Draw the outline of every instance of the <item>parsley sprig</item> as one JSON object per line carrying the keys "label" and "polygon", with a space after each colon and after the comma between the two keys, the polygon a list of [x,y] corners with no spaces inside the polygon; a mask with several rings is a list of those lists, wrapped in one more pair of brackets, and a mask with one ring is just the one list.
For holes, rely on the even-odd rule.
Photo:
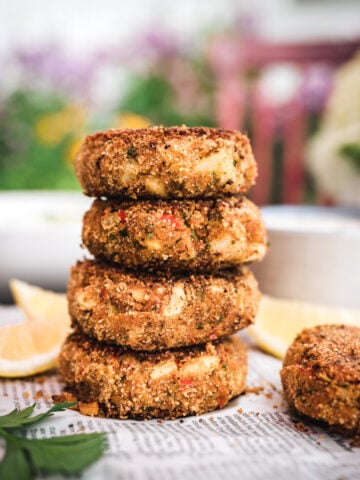
{"label": "parsley sprig", "polygon": [[6,451],[3,459],[0,464],[0,480],[11,480],[15,479],[28,480],[34,479],[37,474],[47,475],[56,473],[71,474],[78,473],[99,459],[105,450],[105,435],[101,433],[80,434],[42,439],[28,439],[14,434],[11,430],[22,428],[44,419],[54,413],[76,405],[74,402],[65,402],[53,406],[46,412],[31,416],[35,408],[35,404],[22,410],[14,410],[8,414],[0,417],[0,436],[6,441]]}

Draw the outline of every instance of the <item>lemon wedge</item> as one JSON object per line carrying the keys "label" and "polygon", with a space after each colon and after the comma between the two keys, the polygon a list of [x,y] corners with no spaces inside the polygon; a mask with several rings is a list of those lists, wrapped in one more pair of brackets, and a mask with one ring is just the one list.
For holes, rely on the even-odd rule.
{"label": "lemon wedge", "polygon": [[15,279],[10,281],[10,288],[17,306],[24,312],[26,318],[24,322],[0,327],[0,376],[7,377],[21,377],[43,372],[55,366],[60,347],[70,330],[70,320],[67,308],[66,294],[60,294],[37,287]]}
{"label": "lemon wedge", "polygon": [[265,295],[263,295],[260,304],[258,313],[255,320],[255,324],[248,328],[248,332],[260,348],[269,353],[279,358],[284,358],[287,349],[293,341],[298,333],[304,329],[323,324],[340,324],[360,326],[360,310],[355,310],[343,308],[321,305],[305,302],[279,299]]}

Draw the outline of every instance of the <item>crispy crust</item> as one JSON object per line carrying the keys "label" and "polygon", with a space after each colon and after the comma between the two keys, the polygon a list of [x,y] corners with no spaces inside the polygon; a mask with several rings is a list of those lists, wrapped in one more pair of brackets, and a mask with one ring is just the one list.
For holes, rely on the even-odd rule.
{"label": "crispy crust", "polygon": [[101,341],[130,347],[131,349],[151,351],[199,344],[228,335],[248,326],[253,320],[256,314],[260,296],[254,275],[247,269],[237,272],[227,272],[219,275],[161,276],[127,272],[101,263],[88,260],[84,262],[80,262],[72,268],[68,286],[69,311],[74,325],[79,324],[83,332]]}
{"label": "crispy crust", "polygon": [[325,325],[305,330],[298,336],[288,350],[285,359],[281,375],[285,396],[290,405],[300,413],[317,420],[321,420],[326,422],[335,429],[348,434],[360,434],[360,328],[340,325]]}
{"label": "crispy crust", "polygon": [[64,342],[59,358],[59,370],[67,387],[80,401],[88,403],[95,402],[99,403],[99,411],[107,417],[128,418],[166,418],[170,419],[190,415],[196,415],[219,408],[223,408],[229,401],[244,390],[247,371],[247,352],[245,346],[237,336],[227,337],[220,341],[200,346],[156,353],[133,352],[125,351],[120,347],[113,347],[91,341],[88,337],[75,332]]}
{"label": "crispy crust", "polygon": [[77,156],[76,163],[76,173],[86,195],[95,196],[140,198],[145,197],[178,198],[215,197],[221,194],[244,194],[254,183],[257,172],[256,166],[248,138],[236,131],[199,127],[190,128],[182,127],[152,127],[140,129],[111,130],[97,133],[87,137]]}
{"label": "crispy crust", "polygon": [[143,268],[151,270],[192,271],[212,271],[236,266],[248,262],[262,259],[266,251],[266,233],[259,209],[249,200],[245,198],[230,197],[217,199],[172,201],[154,200],[132,201],[96,200],[84,217],[83,226],[83,242],[97,258],[113,262],[132,269]]}

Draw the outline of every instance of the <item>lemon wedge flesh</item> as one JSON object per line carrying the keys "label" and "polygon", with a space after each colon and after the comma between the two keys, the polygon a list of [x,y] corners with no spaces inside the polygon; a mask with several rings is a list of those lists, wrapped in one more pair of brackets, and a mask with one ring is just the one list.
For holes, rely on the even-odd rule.
{"label": "lemon wedge flesh", "polygon": [[70,320],[67,308],[66,294],[60,294],[37,287],[15,279],[10,281],[10,289],[17,305],[24,313],[26,318],[24,322],[0,327],[0,376],[7,377],[21,377],[43,372],[56,365],[58,355],[60,347],[70,330]]}
{"label": "lemon wedge flesh", "polygon": [[360,310],[355,310],[337,307],[321,305],[306,302],[290,300],[285,300],[263,295],[260,304],[258,313],[255,320],[255,324],[248,328],[248,332],[260,348],[269,353],[279,358],[284,358],[287,349],[293,341],[298,333],[304,329],[323,324],[340,324],[360,326]]}

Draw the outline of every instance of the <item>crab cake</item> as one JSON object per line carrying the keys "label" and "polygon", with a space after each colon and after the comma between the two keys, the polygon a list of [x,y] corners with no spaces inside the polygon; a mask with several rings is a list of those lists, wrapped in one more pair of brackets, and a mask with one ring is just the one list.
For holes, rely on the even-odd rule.
{"label": "crab cake", "polygon": [[305,330],[299,334],[287,352],[281,372],[281,377],[285,396],[290,405],[300,413],[308,416],[314,419],[326,422],[335,429],[348,434],[360,434],[360,328],[351,326],[337,325],[324,325]]}
{"label": "crab cake", "polygon": [[59,355],[59,370],[67,387],[80,401],[88,403],[97,402],[102,413],[109,417],[128,418],[166,418],[170,419],[190,415],[196,415],[223,407],[232,399],[244,390],[247,371],[247,351],[245,346],[237,336],[227,337],[214,343],[208,343],[204,345],[153,353],[126,351],[119,347],[98,343],[79,333],[73,333],[65,342]]}
{"label": "crab cake", "polygon": [[261,259],[266,251],[266,233],[259,209],[249,200],[245,198],[230,197],[218,199],[170,201],[156,200],[131,201],[95,200],[90,209],[84,216],[83,225],[83,242],[92,254],[98,258],[120,264],[125,267],[135,269],[141,268],[153,270],[186,271],[214,271]]}
{"label": "crab cake", "polygon": [[215,275],[166,276],[126,272],[108,265],[88,260],[84,262],[80,262],[72,268],[68,288],[69,309],[74,325],[78,324],[83,332],[101,341],[130,347],[131,349],[151,351],[199,344],[231,334],[249,325],[253,320],[256,314],[260,296],[255,278],[248,269]]}
{"label": "crab cake", "polygon": [[142,198],[140,197],[173,198],[215,197],[221,194],[238,194],[247,192],[254,182],[257,172],[256,165],[248,138],[236,131],[199,127],[188,128],[184,127],[151,127],[138,129],[111,130],[88,136],[78,154],[76,161],[76,173],[86,195],[93,196]]}

